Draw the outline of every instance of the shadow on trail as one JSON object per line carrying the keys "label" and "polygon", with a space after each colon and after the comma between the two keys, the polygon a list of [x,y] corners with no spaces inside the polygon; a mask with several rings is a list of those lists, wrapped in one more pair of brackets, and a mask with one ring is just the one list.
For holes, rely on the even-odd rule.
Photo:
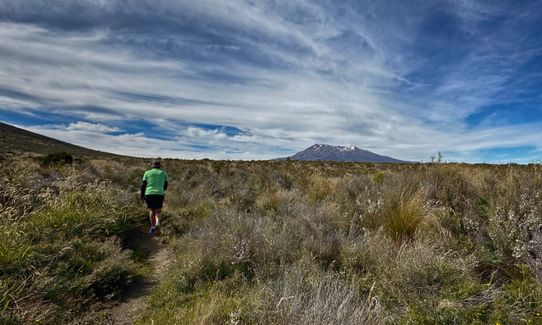
{"label": "shadow on trail", "polygon": [[140,225],[125,233],[122,240],[122,245],[124,249],[129,249],[133,251],[134,258],[139,261],[143,262],[151,257],[155,254],[161,249],[163,244],[160,241],[160,229],[158,228],[156,236],[152,236],[148,233],[149,229],[149,226],[145,224],[140,224]]}
{"label": "shadow on trail", "polygon": [[149,276],[134,282],[128,287],[122,296],[120,304],[112,309],[109,313],[109,320],[108,324],[134,324],[146,307],[146,297],[150,295],[155,286],[160,282],[160,280],[167,271],[169,264],[173,262],[174,258],[167,245],[163,243],[160,237],[160,229],[159,227],[156,236],[152,236],[148,233],[149,227],[146,222],[127,232],[122,240],[122,246],[126,249],[132,250],[134,259],[149,266],[150,272]]}

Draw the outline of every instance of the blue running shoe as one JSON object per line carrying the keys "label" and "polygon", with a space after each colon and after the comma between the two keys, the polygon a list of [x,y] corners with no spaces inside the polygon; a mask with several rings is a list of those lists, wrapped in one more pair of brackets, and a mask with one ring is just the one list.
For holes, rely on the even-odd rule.
{"label": "blue running shoe", "polygon": [[156,231],[156,228],[155,227],[151,227],[149,231],[149,234],[154,235],[155,235]]}

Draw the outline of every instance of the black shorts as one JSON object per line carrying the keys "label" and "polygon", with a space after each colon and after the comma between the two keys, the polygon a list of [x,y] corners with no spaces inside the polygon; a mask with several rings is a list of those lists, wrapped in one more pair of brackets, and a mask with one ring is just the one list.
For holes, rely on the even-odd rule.
{"label": "black shorts", "polygon": [[145,198],[145,202],[147,203],[147,207],[150,209],[159,209],[163,207],[164,195],[146,195]]}

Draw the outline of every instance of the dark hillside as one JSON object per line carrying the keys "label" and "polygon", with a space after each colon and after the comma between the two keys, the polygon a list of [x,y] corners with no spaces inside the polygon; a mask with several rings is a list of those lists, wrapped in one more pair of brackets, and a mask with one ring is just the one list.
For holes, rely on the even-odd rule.
{"label": "dark hillside", "polygon": [[45,136],[28,131],[0,122],[0,156],[13,155],[18,155],[24,153],[46,154],[65,151],[77,157],[86,158],[119,158],[123,156],[89,149],[68,143]]}

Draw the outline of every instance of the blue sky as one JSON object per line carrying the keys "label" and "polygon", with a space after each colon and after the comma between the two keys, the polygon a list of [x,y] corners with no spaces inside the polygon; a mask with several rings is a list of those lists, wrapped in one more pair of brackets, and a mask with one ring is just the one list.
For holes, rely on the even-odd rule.
{"label": "blue sky", "polygon": [[406,1],[258,0],[24,0],[0,0],[0,120],[32,131],[96,149],[130,155],[188,158],[240,159],[264,159],[290,155],[315,143],[342,145],[349,144],[404,160],[426,161],[439,150],[446,160],[472,162],[539,162],[542,155],[542,1],[487,1],[465,0]]}

